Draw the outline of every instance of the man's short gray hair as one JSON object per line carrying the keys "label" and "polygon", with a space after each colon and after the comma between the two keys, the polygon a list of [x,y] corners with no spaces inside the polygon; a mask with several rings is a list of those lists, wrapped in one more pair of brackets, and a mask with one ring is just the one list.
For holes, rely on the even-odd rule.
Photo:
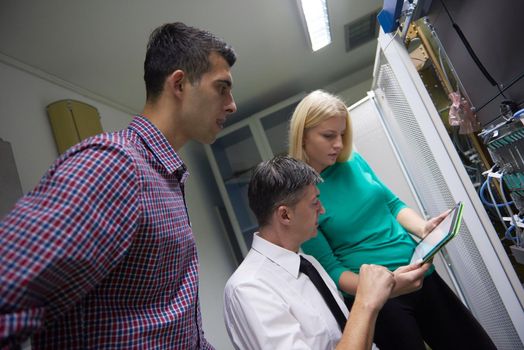
{"label": "man's short gray hair", "polygon": [[323,180],[312,167],[301,161],[288,156],[277,156],[272,159],[261,163],[254,169],[249,186],[248,192],[249,206],[257,218],[259,225],[263,226],[267,225],[272,214],[276,208],[281,205],[292,206],[296,205],[301,198],[306,187],[310,185],[315,185]]}

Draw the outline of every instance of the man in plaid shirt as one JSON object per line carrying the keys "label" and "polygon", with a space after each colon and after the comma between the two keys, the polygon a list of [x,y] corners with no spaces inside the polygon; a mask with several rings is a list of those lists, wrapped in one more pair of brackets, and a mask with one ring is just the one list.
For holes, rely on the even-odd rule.
{"label": "man in plaid shirt", "polygon": [[16,348],[31,335],[33,349],[213,349],[203,336],[198,295],[198,257],[185,204],[184,184],[189,172],[177,153],[188,140],[211,143],[222,128],[227,116],[237,110],[231,93],[232,85],[231,69],[236,59],[234,51],[220,39],[207,32],[177,22],[158,27],[150,36],[144,65],[147,100],[143,112],[135,116],[128,128],[119,132],[99,135],[84,141],[70,149],[56,161],[33,191],[22,198],[0,224],[0,348]]}

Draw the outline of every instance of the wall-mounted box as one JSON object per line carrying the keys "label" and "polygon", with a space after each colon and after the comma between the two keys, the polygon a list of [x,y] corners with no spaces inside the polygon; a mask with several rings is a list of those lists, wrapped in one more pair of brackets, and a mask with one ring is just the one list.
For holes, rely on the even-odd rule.
{"label": "wall-mounted box", "polygon": [[80,101],[70,100],[61,100],[50,104],[46,107],[48,116],[52,129],[58,151],[60,154],[75,144],[86,138],[103,132],[98,111],[96,108]]}

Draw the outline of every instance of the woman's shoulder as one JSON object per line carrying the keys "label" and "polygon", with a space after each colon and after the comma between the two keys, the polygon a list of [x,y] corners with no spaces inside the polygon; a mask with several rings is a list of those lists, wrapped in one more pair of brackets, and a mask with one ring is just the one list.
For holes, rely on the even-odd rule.
{"label": "woman's shoulder", "polygon": [[344,161],[338,161],[336,162],[332,165],[327,168],[320,174],[324,180],[328,178],[337,178],[342,175],[346,173],[351,172],[351,170],[354,166],[356,164],[354,158],[354,154],[352,154],[348,160]]}
{"label": "woman's shoulder", "polygon": [[365,162],[365,161],[361,154],[355,151],[353,151],[348,161],[349,162]]}
{"label": "woman's shoulder", "polygon": [[353,152],[347,161],[337,162],[322,172],[321,175],[324,180],[328,179],[332,180],[340,178],[347,178],[347,176],[351,176],[352,174],[364,172],[369,172],[370,170],[369,166],[364,158],[357,152]]}
{"label": "woman's shoulder", "polygon": [[358,153],[359,152],[353,151],[348,160],[343,162],[339,162],[335,163],[336,166],[341,168],[348,169],[349,169],[357,165],[363,164],[367,164],[366,163],[365,159]]}
{"label": "woman's shoulder", "polygon": [[348,162],[348,164],[352,167],[356,167],[361,170],[368,172],[371,171],[371,168],[366,160],[361,154],[357,152],[353,152]]}

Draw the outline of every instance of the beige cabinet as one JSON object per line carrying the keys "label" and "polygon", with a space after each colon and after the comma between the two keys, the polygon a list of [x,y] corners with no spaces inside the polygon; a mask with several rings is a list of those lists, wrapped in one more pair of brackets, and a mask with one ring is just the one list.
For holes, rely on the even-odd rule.
{"label": "beige cabinet", "polygon": [[86,138],[103,132],[99,114],[96,108],[80,101],[70,100],[61,100],[47,105],[47,112],[57,147],[57,149],[60,154],[75,144]]}

